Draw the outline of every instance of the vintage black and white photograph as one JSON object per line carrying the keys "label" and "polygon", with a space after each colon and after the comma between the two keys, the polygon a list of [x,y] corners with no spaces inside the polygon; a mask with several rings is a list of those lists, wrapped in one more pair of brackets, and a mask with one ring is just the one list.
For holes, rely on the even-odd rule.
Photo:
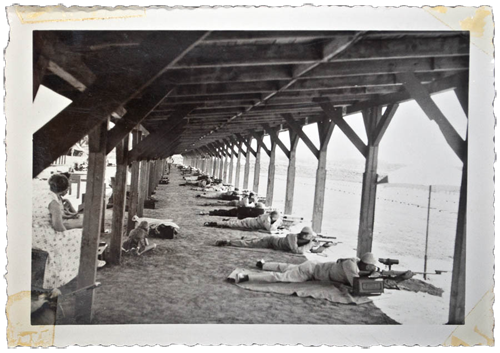
{"label": "vintage black and white photograph", "polygon": [[[485,160],[494,147],[471,145],[474,119],[492,119],[491,106],[486,117],[470,112],[477,99],[470,97],[474,29],[419,29],[337,28],[271,29],[164,28],[125,26],[119,29],[61,26],[48,22],[33,28],[23,37],[29,40],[26,73],[31,146],[25,147],[31,155],[24,177],[30,184],[31,232],[22,236],[32,249],[15,255],[30,263],[22,283],[29,283],[29,320],[31,327],[55,327],[130,325],[320,325],[463,326],[470,309],[465,300],[470,287],[468,242],[492,245],[492,232],[468,229],[468,218],[482,207],[469,203],[470,171],[479,161],[491,166],[494,160]],[[492,283],[492,258],[485,259],[485,268],[473,271]],[[484,180],[475,178],[475,187],[494,182],[489,174]]]}

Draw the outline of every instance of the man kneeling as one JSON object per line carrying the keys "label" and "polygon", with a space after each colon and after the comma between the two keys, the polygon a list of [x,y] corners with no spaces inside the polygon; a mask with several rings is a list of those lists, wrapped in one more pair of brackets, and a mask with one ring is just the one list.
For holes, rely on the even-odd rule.
{"label": "man kneeling", "polygon": [[330,246],[332,244],[326,243],[320,247],[318,241],[315,241],[316,235],[310,227],[304,227],[299,234],[289,234],[285,237],[271,236],[266,236],[261,238],[248,240],[243,239],[241,240],[221,240],[216,242],[215,246],[228,246],[254,248],[266,248],[299,254],[302,254],[308,251],[315,253],[320,253]]}

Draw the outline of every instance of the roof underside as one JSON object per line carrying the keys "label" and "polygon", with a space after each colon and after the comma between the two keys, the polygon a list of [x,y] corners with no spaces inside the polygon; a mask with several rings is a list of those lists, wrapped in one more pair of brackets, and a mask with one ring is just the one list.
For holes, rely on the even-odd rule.
{"label": "roof underside", "polygon": [[[401,32],[277,31],[217,31],[208,33],[200,33],[200,38],[175,58],[152,84],[163,90],[163,99],[146,113],[146,117],[141,123],[163,148],[145,149],[138,155],[140,159],[158,158],[177,153],[186,153],[216,141],[229,140],[236,132],[246,137],[252,132],[263,131],[262,124],[287,128],[282,114],[288,114],[301,124],[312,123],[324,117],[319,102],[329,102],[338,107],[342,107],[347,115],[371,107],[406,101],[409,97],[396,73],[411,71],[433,93],[467,84],[469,61],[469,32]],[[148,71],[147,65],[123,68],[121,58],[141,55],[145,58],[167,55],[176,44],[184,41],[189,32],[83,31],[37,32],[34,37],[34,66],[38,55],[57,43],[51,54],[51,63],[40,80],[41,84],[73,100],[104,75],[114,74],[117,79],[124,77],[122,85],[134,85],[126,80],[131,70]],[[122,107],[129,113],[149,99],[147,91],[132,95]],[[170,47],[161,44],[165,36],[172,38]],[[153,53],[144,48],[155,48]],[[102,100],[110,99],[104,93]]]}

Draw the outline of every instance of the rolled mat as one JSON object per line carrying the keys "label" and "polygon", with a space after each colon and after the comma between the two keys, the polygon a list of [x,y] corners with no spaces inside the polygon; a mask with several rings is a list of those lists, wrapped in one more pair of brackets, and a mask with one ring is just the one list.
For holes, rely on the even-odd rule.
{"label": "rolled mat", "polygon": [[[300,297],[311,297],[317,299],[325,299],[333,303],[348,304],[353,304],[358,305],[372,302],[371,298],[363,297],[354,297],[348,292],[346,287],[339,283],[316,281],[310,281],[298,283],[280,283],[254,282],[248,281],[246,282],[238,283],[237,286],[248,290],[261,292],[274,293],[286,295],[296,295]],[[227,277],[234,279],[237,273],[242,273],[251,275],[253,273],[262,273],[261,271],[237,268]]]}

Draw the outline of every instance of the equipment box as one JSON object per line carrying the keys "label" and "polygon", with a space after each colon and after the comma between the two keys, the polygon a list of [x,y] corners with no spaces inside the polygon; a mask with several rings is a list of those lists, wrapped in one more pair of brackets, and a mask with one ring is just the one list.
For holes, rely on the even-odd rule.
{"label": "equipment box", "polygon": [[384,282],[382,278],[355,277],[353,285],[353,294],[363,296],[379,295],[384,293]]}

